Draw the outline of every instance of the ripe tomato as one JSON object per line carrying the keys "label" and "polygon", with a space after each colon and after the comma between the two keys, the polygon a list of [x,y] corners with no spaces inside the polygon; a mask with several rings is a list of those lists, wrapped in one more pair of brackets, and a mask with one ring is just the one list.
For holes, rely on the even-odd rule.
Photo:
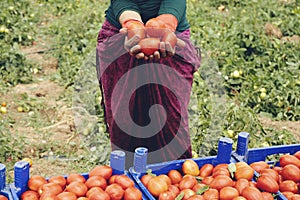
{"label": "ripe tomato", "polygon": [[213,180],[214,178],[211,176],[205,178],[200,182],[206,185],[210,185],[210,184]]}
{"label": "ripe tomato", "polygon": [[168,186],[167,184],[161,177],[157,176],[149,180],[148,184],[148,188],[147,188],[152,195],[156,197],[157,197],[162,193],[168,190]]}
{"label": "ripe tomato", "polygon": [[263,174],[259,176],[257,180],[257,185],[256,183],[257,188],[258,188],[264,191],[272,193],[275,193],[279,190],[279,186],[275,179],[271,176],[267,174]]}
{"label": "ripe tomato", "polygon": [[196,183],[193,187],[192,189],[195,193],[196,192],[200,189],[206,186],[205,184],[201,183]]}
{"label": "ripe tomato", "polygon": [[237,180],[234,186],[236,188],[240,195],[242,194],[243,189],[250,186],[249,181],[246,179],[241,179]]}
{"label": "ripe tomato", "polygon": [[300,170],[296,165],[292,164],[288,164],[284,166],[281,172],[282,179],[285,180],[293,180],[295,182],[299,182],[300,180]]}
{"label": "ripe tomato", "polygon": [[185,189],[189,188],[187,189],[192,189],[197,182],[196,178],[194,176],[190,175],[185,175],[182,179],[179,184],[179,189],[181,190]]}
{"label": "ripe tomato", "polygon": [[39,187],[38,192],[41,196],[42,193],[50,193],[56,195],[62,192],[63,190],[61,186],[57,183],[46,183]]}
{"label": "ripe tomato", "polygon": [[239,197],[235,197],[234,199],[231,200],[247,200],[247,199],[241,196],[237,196]]}
{"label": "ripe tomato", "polygon": [[295,153],[294,152],[294,156],[300,160],[300,150]]}
{"label": "ripe tomato", "polygon": [[274,198],[272,194],[268,192],[263,192],[261,193],[262,195],[264,200],[274,200]]}
{"label": "ripe tomato", "polygon": [[280,192],[289,200],[290,200],[294,194],[295,193],[289,192]]}
{"label": "ripe tomato", "polygon": [[80,197],[76,200],[90,200],[86,197]]}
{"label": "ripe tomato", "polygon": [[198,194],[194,195],[187,200],[204,200],[204,197],[200,195],[196,195]]}
{"label": "ripe tomato", "polygon": [[28,185],[29,189],[33,190],[34,191],[38,191],[39,187],[47,183],[47,181],[44,177],[37,175],[33,175],[28,181]]}
{"label": "ripe tomato", "polygon": [[151,18],[153,19],[149,19],[146,23],[145,26],[147,34],[151,37],[154,37],[159,38],[163,36],[165,31],[166,27],[163,21],[160,20],[156,18]]}
{"label": "ripe tomato", "polygon": [[169,178],[170,177],[164,174],[160,174],[159,177],[163,179],[167,184],[168,186],[172,184],[171,179]]}
{"label": "ripe tomato", "polygon": [[134,187],[130,187],[126,189],[124,195],[124,200],[142,200],[142,192],[138,189]]}
{"label": "ripe tomato", "polygon": [[76,173],[71,173],[73,174],[69,174],[67,178],[67,184],[69,184],[74,181],[79,181],[85,183],[86,180],[83,175]]}
{"label": "ripe tomato", "polygon": [[116,174],[114,175],[113,175],[109,178],[108,183],[109,184],[115,183],[115,178],[119,175]]}
{"label": "ripe tomato", "polygon": [[129,22],[127,27],[128,29],[127,36],[129,39],[136,35],[141,39],[145,38],[146,32],[144,25],[142,23],[135,21],[131,21],[133,22]]}
{"label": "ripe tomato", "polygon": [[219,191],[217,189],[213,189],[212,188],[208,189],[208,190],[204,192],[203,196],[205,200],[218,200],[219,198]]}
{"label": "ripe tomato", "polygon": [[260,174],[263,175],[261,174],[266,174],[270,176],[277,182],[279,181],[279,175],[277,171],[273,169],[262,169]]}
{"label": "ripe tomato", "polygon": [[234,198],[239,196],[239,194],[238,190],[232,187],[226,186],[227,187],[223,187],[220,191],[220,200],[232,200]]}
{"label": "ripe tomato", "polygon": [[175,198],[174,194],[170,191],[166,191],[162,193],[161,193],[158,198],[158,200],[175,200]]}
{"label": "ripe tomato", "polygon": [[291,200],[300,200],[300,194],[294,194],[291,198]]}
{"label": "ripe tomato", "polygon": [[172,184],[176,184],[180,182],[182,180],[182,176],[180,172],[176,170],[170,170],[168,173],[168,175],[170,179]]}
{"label": "ripe tomato", "polygon": [[222,168],[228,169],[228,164],[226,163],[223,163],[216,165],[213,170],[213,174],[214,172],[215,171],[219,169]]}
{"label": "ripe tomato", "polygon": [[58,200],[58,197],[56,195],[49,193],[46,192],[41,195],[40,196],[39,200]]}
{"label": "ripe tomato", "polygon": [[258,162],[254,162],[250,164],[250,168],[251,166],[256,172],[260,173],[262,169],[270,168],[268,164],[264,161],[256,161]]}
{"label": "ripe tomato", "polygon": [[300,161],[297,157],[293,155],[285,154],[286,155],[282,155],[279,159],[280,166],[283,167],[289,164],[291,164],[296,165],[299,169],[300,167]]}
{"label": "ripe tomato", "polygon": [[56,183],[58,184],[64,189],[67,183],[66,179],[62,176],[60,175],[56,176],[49,177],[51,178],[47,181],[50,183]]}
{"label": "ripe tomato", "polygon": [[87,179],[85,183],[85,184],[88,188],[89,189],[93,187],[99,187],[103,189],[104,191],[107,186],[107,182],[106,179],[99,175],[94,175],[96,176],[92,176]]}
{"label": "ripe tomato", "polygon": [[172,195],[176,197],[179,195],[180,191],[179,187],[175,185],[169,185],[168,187],[168,191],[169,191],[174,194]]}
{"label": "ripe tomato", "polygon": [[77,200],[77,196],[73,193],[71,192],[63,192],[57,195],[57,200]]}
{"label": "ripe tomato", "polygon": [[234,176],[236,180],[243,179],[251,180],[253,177],[254,173],[254,169],[247,164],[248,163],[243,162],[240,162],[236,163],[236,173],[235,171]]}
{"label": "ripe tomato", "polygon": [[220,168],[218,169],[213,171],[212,176],[213,177],[215,177],[219,175],[224,175],[230,177],[230,173],[228,169],[224,168]]}
{"label": "ripe tomato", "polygon": [[185,194],[184,195],[182,199],[182,200],[186,200],[195,195],[195,192],[191,189],[187,188],[182,190],[181,189],[181,193]]}
{"label": "ripe tomato", "polygon": [[91,193],[91,194],[88,199],[91,200],[111,200],[109,194],[104,191],[99,191],[95,192]]}
{"label": "ripe tomato", "polygon": [[124,190],[125,190],[130,187],[134,187],[134,181],[124,174],[120,174],[122,175],[118,175],[115,179],[115,183],[119,184]]}
{"label": "ripe tomato", "polygon": [[85,196],[88,190],[87,186],[83,182],[79,181],[75,181],[71,182],[68,186],[67,184],[65,191],[74,193],[77,197],[81,197]]}
{"label": "ripe tomato", "polygon": [[[36,191],[28,190],[24,192],[21,196],[21,200],[27,200],[25,199],[30,200],[28,199],[33,200],[39,200],[39,196],[40,196]],[[1,200],[1,197],[0,199]]]}
{"label": "ripe tomato", "polygon": [[148,56],[153,55],[153,53],[159,49],[160,45],[160,39],[156,38],[145,38],[141,40],[140,40],[138,44],[139,44],[141,48],[141,52]]}
{"label": "ripe tomato", "polygon": [[212,175],[212,172],[214,168],[212,164],[204,164],[200,169],[199,176],[204,178]]}
{"label": "ripe tomato", "polygon": [[105,191],[100,187],[93,187],[89,189],[86,194],[86,197],[88,197],[94,192],[100,192]]}
{"label": "ripe tomato", "polygon": [[220,176],[216,176],[212,181],[209,186],[211,186],[209,187],[215,189],[219,190],[223,188],[224,187],[228,186],[232,187],[234,184],[233,180],[229,177],[225,175],[218,175]]}
{"label": "ripe tomato", "polygon": [[282,182],[279,185],[279,190],[282,192],[287,192],[298,193],[298,187],[297,183],[293,182],[295,181],[290,180],[286,180]]}
{"label": "ripe tomato", "polygon": [[198,164],[193,160],[192,159],[189,159],[185,160],[182,166],[182,170],[184,174],[188,174],[194,176],[198,176],[200,172]]}
{"label": "ripe tomato", "polygon": [[107,186],[105,190],[106,193],[108,193],[111,199],[112,200],[121,200],[123,198],[124,194],[125,191],[123,189],[119,184],[115,183],[112,184]]}
{"label": "ripe tomato", "polygon": [[142,184],[146,187],[147,187],[149,180],[153,178],[155,176],[150,174],[146,174],[142,176],[140,180],[141,180]]}
{"label": "ripe tomato", "polygon": [[250,187],[246,187],[242,192],[242,196],[246,198],[248,200],[264,200],[262,195],[260,191],[257,188],[249,186]]}
{"label": "ripe tomato", "polygon": [[110,166],[104,165],[100,165],[95,167],[89,172],[89,177],[99,175],[106,179],[106,180],[110,180],[109,179],[112,175],[112,168]]}

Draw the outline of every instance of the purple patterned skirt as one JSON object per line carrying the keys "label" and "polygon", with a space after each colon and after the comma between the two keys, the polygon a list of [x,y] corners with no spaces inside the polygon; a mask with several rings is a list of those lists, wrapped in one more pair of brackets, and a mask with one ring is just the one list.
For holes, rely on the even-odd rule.
{"label": "purple patterned skirt", "polygon": [[127,167],[132,166],[133,156],[134,150],[138,147],[144,147],[148,148],[148,152],[147,163],[154,163],[191,157],[191,141],[189,133],[188,118],[188,107],[193,79],[193,74],[200,65],[200,57],[196,49],[189,40],[190,34],[189,29],[176,35],[187,43],[185,48],[176,50],[176,55],[172,57],[163,58],[158,61],[152,61],[138,60],[131,56],[124,48],[124,35],[119,34],[119,30],[106,20],[103,24],[98,36],[97,53],[97,74],[103,97],[103,101],[104,115],[110,138],[112,150],[122,150],[126,152],[126,163]]}

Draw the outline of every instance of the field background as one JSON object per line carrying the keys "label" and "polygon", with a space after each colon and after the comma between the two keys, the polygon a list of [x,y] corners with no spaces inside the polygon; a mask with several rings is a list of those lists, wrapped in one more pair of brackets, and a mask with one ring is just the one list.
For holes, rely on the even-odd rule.
{"label": "field background", "polygon": [[[109,162],[108,156],[110,149],[108,136],[103,121],[103,111],[99,103],[101,98],[96,79],[95,62],[95,50],[97,35],[105,16],[104,12],[110,1],[82,0],[71,1],[59,0],[29,0],[15,1],[3,0],[0,4],[0,102],[2,102],[0,117],[0,162],[7,166],[7,179],[12,182],[14,162],[30,157],[33,162],[31,173],[46,176],[88,171],[95,165]],[[250,147],[257,147],[296,143],[300,143],[300,2],[296,0],[270,0],[228,1],[214,0],[210,1],[188,0],[188,16],[191,26],[191,41],[202,50],[202,66],[195,74],[189,112],[190,118],[190,127],[194,156],[216,155],[217,141],[219,137],[229,137],[236,143],[237,134],[243,131],[250,132]]]}

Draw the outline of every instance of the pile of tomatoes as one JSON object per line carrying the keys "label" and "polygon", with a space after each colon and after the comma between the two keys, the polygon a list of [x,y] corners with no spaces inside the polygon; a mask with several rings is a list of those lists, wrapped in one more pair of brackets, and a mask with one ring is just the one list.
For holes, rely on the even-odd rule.
{"label": "pile of tomatoes", "polygon": [[[280,166],[272,167],[263,161],[255,162],[249,165],[245,162],[241,162],[226,164],[225,163],[214,166],[211,164],[205,164],[200,167],[193,159],[188,159],[183,162],[181,169],[173,169],[164,174],[155,175],[150,172],[142,176],[140,180],[152,195],[159,200],[246,200],[275,200],[279,190],[290,200],[300,200],[299,190],[300,176],[300,151],[292,155],[287,154],[280,157]],[[255,177],[255,171],[260,175]]]}
{"label": "pile of tomatoes", "polygon": [[21,196],[21,200],[142,200],[142,192],[135,187],[134,181],[124,174],[113,174],[113,169],[109,166],[104,165],[100,165],[95,167],[88,173],[88,177],[87,179],[81,174],[74,173],[69,175],[65,178],[64,176],[53,176],[48,179],[38,175],[31,176],[28,182],[28,186],[29,190],[25,191]]}

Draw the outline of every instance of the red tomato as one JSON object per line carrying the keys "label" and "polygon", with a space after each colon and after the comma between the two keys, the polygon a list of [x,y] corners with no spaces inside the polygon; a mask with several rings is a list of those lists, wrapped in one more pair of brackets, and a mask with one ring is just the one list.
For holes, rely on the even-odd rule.
{"label": "red tomato", "polygon": [[257,180],[257,185],[256,183],[257,188],[258,188],[264,191],[272,193],[275,193],[279,190],[279,186],[275,179],[271,176],[267,174],[263,174],[259,176]]}
{"label": "red tomato", "polygon": [[147,187],[149,180],[153,178],[154,176],[150,174],[146,174],[142,176],[140,180],[141,180],[142,184],[146,187]]}
{"label": "red tomato", "polygon": [[128,175],[123,174],[122,175],[118,175],[115,179],[115,183],[119,184],[124,190],[125,190],[130,187],[134,187],[134,181],[127,176]]}
{"label": "red tomato", "polygon": [[[39,200],[39,196],[40,196],[36,191],[28,190],[24,192],[21,196],[21,200],[27,200],[25,199],[30,200],[28,199],[33,200]],[[0,199],[1,200],[1,197]]]}
{"label": "red tomato", "polygon": [[159,176],[166,182],[168,186],[172,184],[171,179],[169,178],[170,177],[164,174],[160,174]]}
{"label": "red tomato", "polygon": [[253,177],[254,173],[254,169],[247,164],[248,163],[243,162],[240,162],[236,163],[236,173],[235,171],[234,176],[236,180],[243,179],[251,180]]}
{"label": "red tomato", "polygon": [[88,197],[94,192],[103,192],[104,190],[100,187],[93,187],[91,188],[87,191],[86,196]]}
{"label": "red tomato", "polygon": [[156,18],[151,18],[153,19],[149,19],[146,23],[145,26],[147,34],[151,37],[158,37],[156,38],[162,37],[165,31],[166,27],[163,21],[160,20]]}
{"label": "red tomato", "polygon": [[116,174],[114,175],[112,175],[109,179],[108,184],[116,183],[115,182],[115,178],[119,175]]}
{"label": "red tomato", "polygon": [[33,190],[34,191],[38,191],[39,187],[47,183],[47,181],[44,177],[37,175],[33,175],[28,181],[28,185],[29,189]]}
{"label": "red tomato", "polygon": [[231,200],[247,200],[247,199],[241,196],[237,196],[239,197],[235,197],[234,199]]}
{"label": "red tomato", "polygon": [[277,183],[279,180],[279,175],[277,171],[273,169],[264,169],[260,171],[262,172],[260,173],[261,175],[264,174],[270,175]]}
{"label": "red tomato", "polygon": [[205,186],[207,186],[205,184],[201,183],[197,183],[193,186],[192,190],[196,192],[200,189],[204,187]]}
{"label": "red tomato", "polygon": [[197,182],[196,178],[194,176],[190,175],[185,175],[182,179],[179,184],[179,188],[180,190],[187,189],[192,189]]}
{"label": "red tomato", "polygon": [[57,195],[57,200],[77,200],[77,196],[73,193],[71,192],[63,192]]}
{"label": "red tomato", "polygon": [[142,200],[142,192],[138,189],[134,187],[130,187],[126,189],[124,195],[124,200]]}
{"label": "red tomato", "polygon": [[256,161],[258,162],[254,162],[250,164],[250,168],[251,166],[256,172],[261,173],[259,172],[263,169],[270,168],[268,164],[264,161]]}
{"label": "red tomato", "polygon": [[5,196],[0,194],[0,200],[7,200],[9,199]]}
{"label": "red tomato", "polygon": [[170,191],[166,191],[162,193],[161,193],[158,198],[158,200],[175,200],[175,198],[174,194]]}
{"label": "red tomato", "polygon": [[282,192],[287,192],[298,193],[298,186],[294,181],[290,180],[286,180],[282,182],[279,185],[279,190]]}
{"label": "red tomato", "polygon": [[195,192],[191,189],[187,188],[182,190],[181,189],[181,193],[185,194],[184,195],[182,199],[182,200],[186,200],[195,195]]}
{"label": "red tomato", "polygon": [[101,176],[107,180],[109,180],[109,179],[112,175],[112,168],[110,166],[104,165],[100,165],[95,167],[89,172],[89,177],[94,176],[100,175]]}
{"label": "red tomato", "polygon": [[48,181],[50,183],[56,183],[58,184],[64,189],[67,183],[66,179],[64,177],[60,175],[56,176],[52,176]]}
{"label": "red tomato", "polygon": [[91,200],[111,200],[109,194],[104,191],[99,191],[95,192],[91,193],[91,194],[88,199]]}
{"label": "red tomato", "polygon": [[218,175],[220,176],[216,176],[212,181],[209,186],[214,189],[220,190],[221,189],[224,187],[228,186],[232,187],[234,183],[232,179],[229,177],[225,175]]}
{"label": "red tomato", "polygon": [[195,195],[191,197],[187,200],[204,200],[204,197],[200,195]]}
{"label": "red tomato", "polygon": [[153,177],[153,178],[149,180],[148,185],[148,189],[151,194],[156,197],[157,197],[162,193],[168,190],[168,186],[167,184],[161,177],[157,176],[158,177]]}
{"label": "red tomato", "polygon": [[115,183],[112,184],[107,186],[105,190],[105,192],[109,194],[111,200],[121,200],[123,198],[124,194],[125,191],[123,189],[119,184]]}
{"label": "red tomato", "polygon": [[182,166],[182,170],[184,174],[186,174],[194,176],[198,176],[200,172],[198,164],[193,160],[192,159],[189,159],[185,160]]}
{"label": "red tomato", "polygon": [[84,183],[80,181],[75,181],[71,182],[68,186],[67,184],[65,191],[74,193],[77,197],[81,197],[85,196],[88,190],[87,186]]}
{"label": "red tomato", "polygon": [[140,40],[138,44],[139,44],[141,48],[141,52],[148,56],[150,55],[154,55],[152,54],[159,49],[160,45],[160,39],[156,38],[145,38],[141,40]]}
{"label": "red tomato", "polygon": [[236,188],[240,195],[242,194],[243,189],[250,186],[249,181],[246,179],[241,179],[237,180],[234,186]]}
{"label": "red tomato", "polygon": [[43,193],[50,193],[56,195],[62,192],[63,192],[63,190],[61,186],[57,183],[47,183],[43,185],[38,189],[38,193],[41,195]]}
{"label": "red tomato", "polygon": [[40,196],[39,200],[58,200],[58,197],[56,195],[49,193],[44,193]]}
{"label": "red tomato", "polygon": [[294,156],[300,160],[300,150],[295,153],[294,152]]}
{"label": "red tomato", "polygon": [[213,180],[214,178],[211,176],[205,178],[200,182],[206,185],[210,185],[210,184]]}
{"label": "red tomato", "polygon": [[246,198],[248,200],[264,200],[262,195],[260,191],[257,188],[253,187],[246,187],[242,192],[242,196]]}
{"label": "red tomato", "polygon": [[261,193],[262,195],[264,200],[274,200],[274,198],[272,194],[268,192],[263,192]]}
{"label": "red tomato", "polygon": [[146,33],[145,30],[146,32],[144,25],[141,23],[136,21],[132,21],[128,23],[128,28],[127,26],[128,30],[127,35],[128,39],[129,39],[136,35],[141,39],[145,38]]}
{"label": "red tomato", "polygon": [[172,184],[176,184],[180,182],[182,180],[182,176],[180,172],[176,170],[170,170],[168,173],[168,175],[170,179]]}
{"label": "red tomato", "polygon": [[168,187],[168,191],[172,192],[173,193],[173,197],[174,195],[175,197],[179,195],[180,191],[179,187],[178,187],[174,185],[169,185]]}
{"label": "red tomato", "polygon": [[234,198],[239,196],[239,194],[238,190],[232,187],[226,186],[228,187],[223,187],[220,191],[220,200],[232,200]]}
{"label": "red tomato", "polygon": [[289,192],[280,192],[289,200],[290,200],[294,194],[295,193]]}
{"label": "red tomato", "polygon": [[215,177],[219,175],[224,175],[230,177],[230,173],[228,169],[224,168],[220,168],[218,169],[213,171],[212,176],[213,177]]}
{"label": "red tomato", "polygon": [[300,200],[300,194],[294,194],[291,198],[291,200]]}
{"label": "red tomato", "polygon": [[204,178],[212,175],[212,172],[214,168],[212,164],[204,164],[200,169],[200,171],[199,176]]}
{"label": "red tomato", "polygon": [[300,167],[300,161],[297,157],[293,155],[285,154],[286,155],[282,155],[279,159],[279,162],[281,167],[285,167],[287,165],[291,164],[296,165],[299,169]]}
{"label": "red tomato", "polygon": [[73,173],[73,174],[68,175],[67,180],[67,184],[69,184],[74,181],[79,181],[85,183],[86,180],[83,175],[77,173]]}
{"label": "red tomato", "polygon": [[107,186],[107,182],[106,179],[101,176],[95,175],[96,176],[92,176],[87,179],[85,183],[85,184],[88,188],[89,189],[93,187],[99,187],[103,189],[104,191]]}
{"label": "red tomato", "polygon": [[281,172],[282,179],[285,180],[293,180],[295,182],[299,182],[300,180],[300,170],[296,165],[292,164],[288,164],[284,166]]}
{"label": "red tomato", "polygon": [[213,189],[212,188],[208,189],[208,190],[204,192],[203,196],[205,200],[218,200],[219,198],[219,193],[217,189]]}

